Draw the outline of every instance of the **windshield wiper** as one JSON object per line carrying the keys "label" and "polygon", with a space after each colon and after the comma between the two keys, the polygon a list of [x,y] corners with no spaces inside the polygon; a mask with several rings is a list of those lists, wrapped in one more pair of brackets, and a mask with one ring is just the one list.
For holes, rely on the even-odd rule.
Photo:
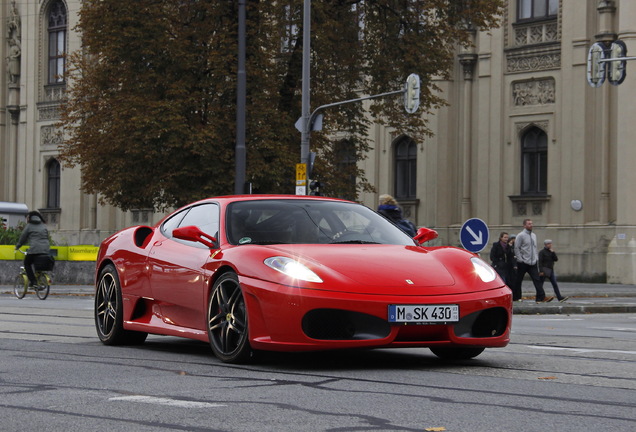
{"label": "windshield wiper", "polygon": [[345,241],[339,241],[328,243],[331,244],[380,244],[379,242],[360,240],[347,240]]}

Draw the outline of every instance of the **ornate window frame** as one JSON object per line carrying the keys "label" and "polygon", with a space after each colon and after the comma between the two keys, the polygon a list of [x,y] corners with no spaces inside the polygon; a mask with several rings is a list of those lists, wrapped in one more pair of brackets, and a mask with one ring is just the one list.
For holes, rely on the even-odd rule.
{"label": "ornate window frame", "polygon": [[[509,198],[513,204],[513,216],[540,216],[544,214],[545,208],[551,197],[547,192],[547,176],[549,123],[546,119],[545,121],[537,121],[518,123],[516,124],[517,140],[520,151],[519,156],[520,169],[519,170],[519,189],[520,193],[517,195],[510,195]],[[523,166],[524,162],[523,139],[528,132],[535,129],[545,134],[546,138],[546,145],[545,150],[546,158],[545,162],[546,166],[546,192],[530,191],[524,191]]]}
{"label": "ornate window frame", "polygon": [[560,43],[562,35],[561,23],[562,19],[562,1],[559,1],[558,13],[541,19],[517,20],[518,14],[519,1],[505,1],[503,20],[505,55],[506,53],[506,73],[517,73],[541,71],[561,68],[561,48]]}
{"label": "ornate window frame", "polygon": [[64,42],[64,57],[68,53],[69,47],[69,8],[67,2],[63,0],[47,0],[41,4],[39,19],[39,42],[38,93],[38,120],[42,121],[51,120],[55,120],[59,118],[58,107],[61,100],[65,97],[66,89],[66,83],[65,76],[61,82],[49,83],[49,16],[52,6],[58,2],[62,3],[66,11],[67,18]]}

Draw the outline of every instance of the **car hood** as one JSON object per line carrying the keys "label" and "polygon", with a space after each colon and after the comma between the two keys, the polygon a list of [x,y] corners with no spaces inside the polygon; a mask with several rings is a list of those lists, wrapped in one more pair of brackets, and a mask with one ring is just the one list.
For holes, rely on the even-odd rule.
{"label": "car hood", "polygon": [[278,251],[283,255],[291,256],[303,262],[323,279],[323,283],[314,286],[318,289],[372,294],[433,295],[469,292],[488,289],[504,285],[500,282],[490,286],[479,279],[470,260],[473,255],[466,251],[455,248],[425,248],[414,246],[386,245],[313,245],[309,246],[293,245],[268,246],[269,252]]}

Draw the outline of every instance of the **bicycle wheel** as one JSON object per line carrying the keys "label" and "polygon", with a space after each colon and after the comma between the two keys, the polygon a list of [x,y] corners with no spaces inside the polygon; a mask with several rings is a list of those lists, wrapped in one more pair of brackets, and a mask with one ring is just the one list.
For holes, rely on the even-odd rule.
{"label": "bicycle wheel", "polygon": [[17,276],[16,277],[14,285],[14,292],[15,296],[19,299],[22,299],[25,295],[27,291],[28,285],[28,280],[26,276],[21,274]]}
{"label": "bicycle wheel", "polygon": [[42,300],[44,300],[48,297],[50,289],[50,283],[48,278],[46,274],[39,271],[36,275],[36,280],[37,284],[36,291],[37,297]]}

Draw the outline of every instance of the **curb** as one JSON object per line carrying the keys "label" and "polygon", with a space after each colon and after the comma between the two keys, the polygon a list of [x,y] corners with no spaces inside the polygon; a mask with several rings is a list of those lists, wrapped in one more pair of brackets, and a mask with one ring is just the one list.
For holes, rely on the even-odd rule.
{"label": "curb", "polygon": [[565,315],[574,314],[594,314],[625,313],[636,313],[636,305],[577,305],[555,306],[550,307],[541,305],[542,306],[513,306],[513,314],[522,315],[538,315],[561,314]]}

